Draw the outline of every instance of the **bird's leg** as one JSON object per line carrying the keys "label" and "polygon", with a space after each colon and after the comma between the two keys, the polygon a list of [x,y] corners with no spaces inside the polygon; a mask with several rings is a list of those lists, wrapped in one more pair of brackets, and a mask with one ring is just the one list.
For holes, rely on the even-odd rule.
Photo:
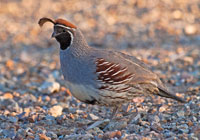
{"label": "bird's leg", "polygon": [[123,112],[123,116],[127,116],[131,114],[130,113],[129,111],[133,109],[130,108],[131,106],[129,102],[127,105],[122,108]]}
{"label": "bird's leg", "polygon": [[137,120],[140,116],[140,114],[138,114],[138,110],[136,105],[135,102],[133,102],[134,108],[136,111],[137,112],[132,112],[128,121],[129,124],[133,119]]}
{"label": "bird's leg", "polygon": [[115,115],[116,114],[118,110],[118,106],[117,106],[115,107],[114,107],[113,111],[109,119],[112,120]]}
{"label": "bird's leg", "polygon": [[104,131],[106,131],[108,128],[110,124],[110,123],[117,112],[119,107],[120,106],[116,106],[116,108],[115,106],[110,117],[109,118],[110,122],[107,124],[103,130]]}

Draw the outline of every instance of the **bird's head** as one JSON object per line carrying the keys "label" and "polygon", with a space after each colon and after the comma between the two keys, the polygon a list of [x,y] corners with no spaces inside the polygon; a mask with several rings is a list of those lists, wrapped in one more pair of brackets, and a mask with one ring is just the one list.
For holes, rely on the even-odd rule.
{"label": "bird's head", "polygon": [[54,30],[52,34],[52,38],[53,36],[60,44],[61,49],[63,50],[67,49],[70,45],[72,45],[75,33],[77,29],[77,27],[68,21],[63,19],[52,20],[52,19],[44,17],[45,18],[41,18],[38,23],[41,26],[43,26],[44,23],[49,22],[53,23],[54,27]]}

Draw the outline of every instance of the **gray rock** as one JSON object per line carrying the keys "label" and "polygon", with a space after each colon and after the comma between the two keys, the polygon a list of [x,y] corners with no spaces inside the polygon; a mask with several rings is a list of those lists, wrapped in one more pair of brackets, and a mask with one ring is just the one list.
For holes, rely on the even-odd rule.
{"label": "gray rock", "polygon": [[97,121],[88,127],[87,130],[92,129],[96,127],[104,128],[110,121],[109,119],[104,119],[106,120]]}
{"label": "gray rock", "polygon": [[48,115],[45,117],[45,121],[43,123],[50,125],[55,125],[56,124],[56,120],[55,117],[51,116],[52,115]]}
{"label": "gray rock", "polygon": [[130,133],[139,133],[139,132],[141,129],[140,125],[133,124],[129,124],[127,128]]}
{"label": "gray rock", "polygon": [[49,132],[48,133],[47,131],[46,136],[51,138],[52,139],[57,139],[58,138],[57,134],[51,131]]}
{"label": "gray rock", "polygon": [[181,111],[178,111],[177,114],[178,117],[184,117],[185,113],[182,109]]}
{"label": "gray rock", "polygon": [[28,93],[27,93],[23,96],[24,97],[20,99],[19,102],[20,103],[27,105],[27,106],[32,104],[33,103],[38,101],[36,97],[32,94]]}
{"label": "gray rock", "polygon": [[59,71],[55,70],[51,73],[51,76],[55,79],[59,79],[60,78],[60,74]]}
{"label": "gray rock", "polygon": [[103,134],[104,133],[103,130],[99,129],[101,128],[96,127],[94,128],[89,130],[86,132],[92,134],[96,136],[99,134]]}
{"label": "gray rock", "polygon": [[188,133],[189,131],[188,125],[187,124],[184,124],[177,126],[177,129],[183,133]]}
{"label": "gray rock", "polygon": [[34,139],[35,140],[40,140],[40,136],[37,134]]}
{"label": "gray rock", "polygon": [[13,123],[14,123],[18,122],[18,118],[16,117],[11,117],[13,116],[9,117],[9,121]]}
{"label": "gray rock", "polygon": [[72,135],[66,135],[64,139],[68,140],[66,139],[75,140],[79,139],[84,140],[89,140],[94,138],[95,137],[91,134],[81,134],[83,135],[79,134],[76,134]]}
{"label": "gray rock", "polygon": [[16,102],[12,99],[8,98],[10,99],[3,98],[5,97],[0,97],[0,109],[3,110],[7,109],[8,110],[12,112],[20,112],[22,110],[19,106],[17,102]]}
{"label": "gray rock", "polygon": [[158,123],[159,121],[160,123],[160,118],[156,115],[154,117],[154,122]]}
{"label": "gray rock", "polygon": [[38,89],[40,92],[50,94],[56,92],[58,92],[60,89],[60,84],[58,82],[52,81],[45,81]]}
{"label": "gray rock", "polygon": [[[0,83],[0,91],[3,92],[9,91],[9,88],[8,90],[5,86],[4,88],[4,85]],[[2,78],[1,76],[0,79]]]}
{"label": "gray rock", "polygon": [[44,118],[47,120],[49,120],[54,121],[55,119],[56,118],[50,115],[48,115]]}
{"label": "gray rock", "polygon": [[111,122],[106,126],[107,127],[103,129],[106,130],[111,130],[109,131],[116,130],[120,130],[127,127],[127,122],[125,121],[121,121],[119,122]]}
{"label": "gray rock", "polygon": [[26,130],[22,129],[21,127],[19,130],[18,128],[17,135],[19,135],[25,137],[26,135]]}
{"label": "gray rock", "polygon": [[193,133],[189,134],[189,137],[188,135],[189,139],[194,140],[198,140],[200,139],[196,136],[194,135],[196,134]]}
{"label": "gray rock", "polygon": [[6,129],[2,131],[5,138],[9,138],[13,139],[16,135],[16,131],[11,129],[12,130],[8,130]]}
{"label": "gray rock", "polygon": [[192,116],[192,120],[195,121],[197,121],[197,118],[194,116]]}
{"label": "gray rock", "polygon": [[141,117],[141,114],[139,113],[133,113],[135,114],[131,114],[130,121],[130,123],[137,123]]}
{"label": "gray rock", "polygon": [[169,131],[165,131],[163,134],[166,138],[170,138],[174,136],[175,134],[173,132]]}

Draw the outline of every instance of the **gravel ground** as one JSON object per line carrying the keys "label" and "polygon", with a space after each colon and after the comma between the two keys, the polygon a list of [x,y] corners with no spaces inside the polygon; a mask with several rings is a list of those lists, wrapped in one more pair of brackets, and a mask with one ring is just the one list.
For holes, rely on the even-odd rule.
{"label": "gravel ground", "polygon": [[[0,3],[0,111],[0,139],[13,139],[17,140],[28,139],[39,139],[43,140],[56,139],[81,139],[85,140],[92,139],[98,140],[105,139],[135,139],[139,140],[162,139],[173,140],[171,139],[196,140],[200,139],[200,31],[200,0],[108,0],[87,0],[83,1],[75,0],[71,1],[59,0],[55,1],[51,0],[35,1],[37,0],[1,0]],[[157,97],[139,98],[133,99],[133,102],[128,105],[124,105],[114,120],[105,119],[111,114],[111,108],[87,105],[73,98],[65,83],[61,74],[59,60],[59,47],[55,40],[50,39],[52,28],[52,24],[47,24],[41,29],[37,23],[40,18],[45,16],[52,18],[64,18],[74,23],[82,30],[90,45],[94,47],[116,49],[135,56],[151,66],[152,70],[160,76],[162,80],[177,95],[187,100],[187,104],[181,104],[169,99]]]}

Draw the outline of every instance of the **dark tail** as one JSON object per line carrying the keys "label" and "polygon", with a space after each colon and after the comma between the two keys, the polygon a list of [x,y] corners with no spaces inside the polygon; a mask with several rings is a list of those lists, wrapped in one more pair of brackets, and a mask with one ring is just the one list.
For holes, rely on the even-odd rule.
{"label": "dark tail", "polygon": [[185,103],[187,102],[185,100],[181,98],[176,96],[177,95],[174,95],[165,89],[161,87],[158,87],[158,88],[160,92],[157,94],[163,97],[174,99],[180,102]]}

